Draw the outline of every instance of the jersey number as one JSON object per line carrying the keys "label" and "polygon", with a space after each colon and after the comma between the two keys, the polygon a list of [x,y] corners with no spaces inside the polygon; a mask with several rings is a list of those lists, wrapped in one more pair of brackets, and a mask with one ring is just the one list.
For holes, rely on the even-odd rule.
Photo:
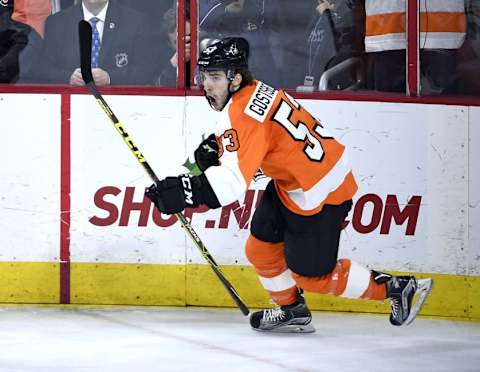
{"label": "jersey number", "polygon": [[[324,156],[324,151],[320,141],[310,130],[307,125],[299,120],[293,123],[291,119],[294,110],[290,104],[286,100],[282,99],[280,106],[273,116],[273,120],[284,127],[295,141],[301,141],[305,143],[303,151],[310,160],[320,162]],[[322,126],[312,117],[310,118],[316,122],[312,130],[322,138],[332,138]],[[288,97],[295,108],[295,112],[300,112],[301,107],[293,98]]]}

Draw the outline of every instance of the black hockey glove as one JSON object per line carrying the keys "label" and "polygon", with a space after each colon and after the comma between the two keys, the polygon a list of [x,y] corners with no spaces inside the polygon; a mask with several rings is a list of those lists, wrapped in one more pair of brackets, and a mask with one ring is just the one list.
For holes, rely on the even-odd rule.
{"label": "black hockey glove", "polygon": [[219,147],[214,134],[212,134],[204,140],[194,152],[195,161],[202,172],[211,166],[216,166],[220,165],[219,159],[218,157]]}
{"label": "black hockey glove", "polygon": [[181,175],[177,177],[168,177],[162,180],[157,184],[153,184],[147,189],[145,194],[155,205],[162,213],[169,214],[173,214],[181,212],[186,208],[195,208],[201,204],[205,204],[211,208],[217,208],[221,206],[205,175],[203,174],[199,176]]}

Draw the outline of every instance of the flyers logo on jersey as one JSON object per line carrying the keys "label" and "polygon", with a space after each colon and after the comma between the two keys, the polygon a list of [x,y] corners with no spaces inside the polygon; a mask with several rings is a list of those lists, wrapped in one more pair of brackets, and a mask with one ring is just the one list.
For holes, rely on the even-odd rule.
{"label": "flyers logo on jersey", "polygon": [[262,82],[259,82],[246,107],[244,113],[261,123],[263,123],[269,111],[272,106],[276,96],[278,92],[273,88]]}

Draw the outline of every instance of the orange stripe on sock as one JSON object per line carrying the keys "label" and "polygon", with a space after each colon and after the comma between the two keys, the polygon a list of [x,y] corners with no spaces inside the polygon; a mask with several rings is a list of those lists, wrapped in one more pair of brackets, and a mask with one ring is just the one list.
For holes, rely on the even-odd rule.
{"label": "orange stripe on sock", "polygon": [[380,284],[374,281],[373,276],[370,280],[368,288],[365,291],[361,296],[360,298],[368,300],[382,300],[386,299],[386,287],[385,283]]}
{"label": "orange stripe on sock", "polygon": [[346,259],[339,259],[335,268],[330,274],[317,277],[307,277],[294,273],[293,274],[293,278],[299,287],[307,291],[325,294],[331,294],[337,296],[341,295],[344,291],[346,287],[351,264],[350,260]]}
{"label": "orange stripe on sock", "polygon": [[295,286],[288,289],[281,291],[269,292],[271,297],[276,304],[280,306],[284,306],[292,304],[297,301],[298,291],[296,286]]}

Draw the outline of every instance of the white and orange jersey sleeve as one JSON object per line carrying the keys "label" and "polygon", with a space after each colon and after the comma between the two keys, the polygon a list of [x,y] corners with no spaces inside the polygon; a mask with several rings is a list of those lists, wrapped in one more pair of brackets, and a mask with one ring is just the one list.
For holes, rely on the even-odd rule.
{"label": "white and orange jersey sleeve", "polygon": [[217,126],[217,134],[221,149],[220,166],[208,168],[205,173],[220,203],[224,205],[236,200],[246,188],[257,170],[261,168],[265,174],[275,180],[275,184],[278,194],[284,205],[295,213],[307,215],[319,212],[325,204],[340,204],[350,199],[357,190],[357,186],[352,174],[345,147],[333,138],[320,123],[291,97],[282,91],[278,91],[260,81],[256,81],[235,94],[222,112],[222,117]]}
{"label": "white and orange jersey sleeve", "polygon": [[220,149],[220,166],[207,168],[205,174],[221,205],[226,205],[236,200],[246,189],[257,170],[261,167],[262,162],[265,157],[269,147],[267,128],[244,114],[243,110],[255,87],[247,86],[233,96],[224,109],[217,124],[216,133]]}

